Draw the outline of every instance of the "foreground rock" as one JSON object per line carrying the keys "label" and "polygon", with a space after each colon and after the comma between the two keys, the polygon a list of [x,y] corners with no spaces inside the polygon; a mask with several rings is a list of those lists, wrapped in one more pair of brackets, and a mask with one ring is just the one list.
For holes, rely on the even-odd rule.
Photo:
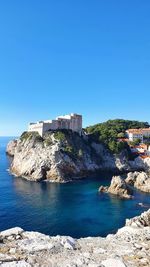
{"label": "foreground rock", "polygon": [[150,193],[150,175],[145,172],[132,172],[128,173],[126,180],[125,180],[127,184],[128,184],[135,187],[136,188],[144,192]]}
{"label": "foreground rock", "polygon": [[143,212],[141,215],[128,220],[127,218],[126,222],[126,226],[129,226],[141,228],[145,227],[150,226],[150,210],[146,212]]}
{"label": "foreground rock", "polygon": [[74,239],[70,237],[60,236],[52,237],[36,232],[28,232],[18,227],[1,232],[0,237],[1,242],[0,247],[0,266],[5,267],[42,267],[81,267],[79,266],[88,267],[146,267],[150,266],[150,209],[139,216],[126,221],[126,225],[122,228],[114,235],[109,235],[105,238],[97,237],[93,237]]}
{"label": "foreground rock", "polygon": [[110,186],[109,187],[105,186],[107,187],[102,186],[99,188],[99,192],[106,192],[117,196],[121,198],[128,198],[126,199],[132,198],[133,191],[132,190],[121,176],[113,176],[111,182]]}

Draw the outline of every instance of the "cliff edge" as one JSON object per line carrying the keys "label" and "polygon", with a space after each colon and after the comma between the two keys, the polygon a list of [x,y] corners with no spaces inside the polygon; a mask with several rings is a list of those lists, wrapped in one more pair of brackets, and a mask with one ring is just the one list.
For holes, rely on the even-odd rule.
{"label": "cliff edge", "polygon": [[[10,142],[7,147],[7,153],[14,158],[13,159],[10,168],[10,170],[14,175],[23,177],[30,180],[35,181],[48,180],[58,182],[65,182],[70,180],[88,176],[102,170],[108,170],[114,172],[120,171],[124,172],[139,170],[146,168],[144,161],[138,157],[132,161],[128,159],[126,151],[124,151],[118,155],[114,155],[102,144],[96,143],[90,139],[90,136],[86,135],[81,136],[77,133],[67,130],[62,130],[60,131],[53,131],[47,132],[42,138],[37,132],[24,132],[19,139]],[[149,162],[146,166],[150,166]]]}

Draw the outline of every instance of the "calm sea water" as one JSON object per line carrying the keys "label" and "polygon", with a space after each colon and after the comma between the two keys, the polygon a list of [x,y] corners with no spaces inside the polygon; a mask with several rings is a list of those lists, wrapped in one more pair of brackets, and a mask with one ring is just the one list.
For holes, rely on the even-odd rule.
{"label": "calm sea water", "polygon": [[9,164],[9,160],[5,153],[6,145],[11,138],[5,137],[0,137],[0,231],[15,226],[19,226],[27,230],[33,230],[52,235],[70,235],[74,237],[97,236],[105,236],[109,233],[115,232],[120,227],[124,225],[125,219],[138,215],[145,209],[137,205],[140,201],[150,205],[150,199],[148,194],[143,194],[135,191],[135,196],[134,200],[121,200],[115,197],[110,196],[106,194],[99,194],[98,189],[101,184],[105,185],[110,182],[111,176],[107,174],[101,174],[98,178],[90,177],[86,179],[66,184],[37,183],[27,181],[20,178],[16,178],[9,174],[8,170]]}

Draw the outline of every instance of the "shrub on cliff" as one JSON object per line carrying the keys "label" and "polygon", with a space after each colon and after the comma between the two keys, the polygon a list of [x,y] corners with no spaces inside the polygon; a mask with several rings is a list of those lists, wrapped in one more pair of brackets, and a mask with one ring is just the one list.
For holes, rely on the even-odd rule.
{"label": "shrub on cliff", "polygon": [[70,145],[68,145],[64,147],[64,151],[67,153],[74,153],[74,150],[72,146]]}
{"label": "shrub on cliff", "polygon": [[53,143],[51,136],[49,136],[45,138],[44,141],[45,145],[47,146],[51,146]]}
{"label": "shrub on cliff", "polygon": [[56,131],[54,134],[54,138],[57,140],[62,142],[65,141],[66,138],[64,133],[61,131]]}
{"label": "shrub on cliff", "polygon": [[42,142],[43,140],[43,139],[39,134],[38,132],[23,132],[21,136],[20,135],[20,139],[22,142],[28,140],[26,139],[30,140],[34,138],[34,140],[38,142]]}
{"label": "shrub on cliff", "polygon": [[141,139],[137,139],[139,138],[135,139],[134,141],[130,141],[130,145],[133,146],[139,145],[141,143]]}

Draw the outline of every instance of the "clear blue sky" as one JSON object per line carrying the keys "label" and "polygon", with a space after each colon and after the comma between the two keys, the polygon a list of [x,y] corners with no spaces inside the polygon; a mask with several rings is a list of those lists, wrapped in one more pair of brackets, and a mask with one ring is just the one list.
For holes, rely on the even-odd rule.
{"label": "clear blue sky", "polygon": [[26,129],[28,122],[53,118],[58,115],[73,112],[83,114],[84,126],[106,120],[115,118],[136,119],[150,122],[150,0],[21,0],[0,0],[0,135],[17,135]]}

